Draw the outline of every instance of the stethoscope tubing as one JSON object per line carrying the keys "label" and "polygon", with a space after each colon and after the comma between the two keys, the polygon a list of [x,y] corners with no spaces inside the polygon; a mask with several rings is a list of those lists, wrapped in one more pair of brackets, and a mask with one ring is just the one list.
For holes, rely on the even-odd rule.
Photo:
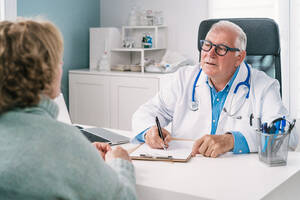
{"label": "stethoscope tubing", "polygon": [[[248,92],[245,98],[247,99],[249,98],[250,88],[250,68],[248,64],[244,61],[245,64],[247,69],[247,76],[245,80],[246,81],[239,82],[235,88],[234,90],[234,94],[236,94],[240,86],[244,85],[248,88]],[[191,109],[193,111],[197,111],[198,109],[198,102],[196,102],[195,97],[195,92],[196,86],[202,71],[202,70],[201,66],[200,69],[197,75],[193,84],[192,96]]]}
{"label": "stethoscope tubing", "polygon": [[195,102],[195,91],[196,85],[201,74],[202,70],[202,69],[201,67],[194,82],[193,86],[192,97],[192,101]]}

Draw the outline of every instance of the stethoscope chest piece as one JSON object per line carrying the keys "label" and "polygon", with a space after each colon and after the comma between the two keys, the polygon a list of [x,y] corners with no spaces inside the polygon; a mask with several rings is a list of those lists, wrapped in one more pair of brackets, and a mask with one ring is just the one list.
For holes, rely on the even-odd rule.
{"label": "stethoscope chest piece", "polygon": [[192,101],[190,107],[191,110],[193,111],[197,111],[198,109],[198,102],[196,101]]}

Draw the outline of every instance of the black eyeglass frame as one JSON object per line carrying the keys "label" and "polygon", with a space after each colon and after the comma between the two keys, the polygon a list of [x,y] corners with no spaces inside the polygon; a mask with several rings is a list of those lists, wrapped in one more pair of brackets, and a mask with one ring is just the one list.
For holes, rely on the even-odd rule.
{"label": "black eyeglass frame", "polygon": [[[211,42],[207,40],[200,40],[200,46],[201,50],[206,51],[204,52],[209,52],[214,45],[215,47],[215,53],[220,56],[224,56],[226,55],[228,51],[234,52],[235,51],[240,51],[240,49],[238,48],[231,48],[223,44],[218,44],[218,45]],[[226,51],[224,54],[220,54],[217,52],[217,48],[220,47],[225,47]],[[202,47],[205,42],[207,42],[211,45],[209,49],[208,50],[204,50]]]}

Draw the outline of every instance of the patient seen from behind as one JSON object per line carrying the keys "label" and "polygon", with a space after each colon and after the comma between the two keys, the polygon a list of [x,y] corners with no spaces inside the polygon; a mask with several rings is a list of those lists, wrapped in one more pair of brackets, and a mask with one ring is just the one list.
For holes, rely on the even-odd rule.
{"label": "patient seen from behind", "polygon": [[0,193],[1,199],[58,199],[89,200],[102,199],[136,199],[134,168],[126,151],[120,147],[113,149],[107,144],[101,143],[92,144],[74,127],[57,121],[58,107],[52,100],[60,94],[62,70],[63,41],[62,36],[58,29],[49,21],[34,19],[20,19],[16,21],[0,21],[0,155]]}

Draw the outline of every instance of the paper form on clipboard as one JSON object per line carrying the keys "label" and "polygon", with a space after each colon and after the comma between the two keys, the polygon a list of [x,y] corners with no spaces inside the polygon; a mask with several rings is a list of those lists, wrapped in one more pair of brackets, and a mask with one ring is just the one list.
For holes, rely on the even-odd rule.
{"label": "paper form on clipboard", "polygon": [[130,154],[130,157],[135,160],[151,160],[156,161],[154,160],[166,161],[183,162],[187,162],[191,157],[192,148],[194,143],[194,141],[184,140],[173,140],[169,142],[167,150],[159,149],[153,149],[150,147],[145,143],[143,144]]}

